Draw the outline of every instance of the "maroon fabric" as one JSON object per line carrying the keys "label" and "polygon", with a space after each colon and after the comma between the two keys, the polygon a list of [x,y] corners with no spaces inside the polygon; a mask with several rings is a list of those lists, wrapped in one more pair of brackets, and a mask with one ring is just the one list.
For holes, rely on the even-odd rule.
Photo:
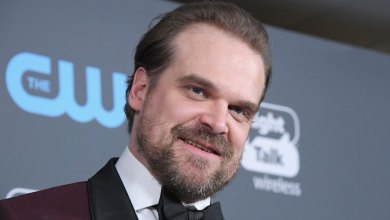
{"label": "maroon fabric", "polygon": [[52,188],[16,197],[0,201],[0,220],[25,220],[45,219],[66,220],[85,220],[90,219],[90,216],[88,203],[87,182],[81,182]]}

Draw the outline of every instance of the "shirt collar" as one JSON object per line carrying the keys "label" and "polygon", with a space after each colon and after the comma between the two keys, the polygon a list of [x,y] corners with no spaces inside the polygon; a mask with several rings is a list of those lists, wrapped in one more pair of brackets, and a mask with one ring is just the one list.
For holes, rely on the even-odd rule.
{"label": "shirt collar", "polygon": [[[123,183],[127,193],[131,201],[133,206],[136,211],[142,209],[158,204],[160,196],[161,190],[161,185],[151,174],[143,165],[143,164],[136,159],[130,151],[127,146],[119,159],[116,164],[116,168]],[[186,206],[193,205],[196,209],[201,210],[207,207],[210,203],[210,198],[206,198],[205,200],[201,200],[194,203],[184,204]]]}
{"label": "shirt collar", "polygon": [[127,147],[126,148],[116,164],[116,168],[123,183],[134,208],[136,211],[140,209],[146,208],[157,204],[160,196],[161,186],[156,180],[142,164],[135,158]]}

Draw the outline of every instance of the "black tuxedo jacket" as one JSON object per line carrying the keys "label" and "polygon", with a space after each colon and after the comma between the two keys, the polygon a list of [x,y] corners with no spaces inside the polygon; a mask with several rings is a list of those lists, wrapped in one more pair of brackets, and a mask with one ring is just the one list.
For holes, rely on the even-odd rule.
{"label": "black tuxedo jacket", "polygon": [[134,220],[138,219],[130,200],[117,172],[115,165],[117,158],[112,158],[105,166],[86,182],[80,182],[48,189],[0,201],[0,220],[11,220],[15,219],[22,220],[48,219],[63,220],[84,220],[88,219],[99,220],[127,219]]}

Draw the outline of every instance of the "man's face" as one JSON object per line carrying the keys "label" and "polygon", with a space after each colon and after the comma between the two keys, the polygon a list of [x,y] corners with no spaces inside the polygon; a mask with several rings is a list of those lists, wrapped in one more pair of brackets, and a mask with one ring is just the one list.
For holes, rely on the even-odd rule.
{"label": "man's face", "polygon": [[197,24],[189,27],[176,36],[173,42],[174,54],[173,60],[167,69],[163,72],[154,88],[148,91],[140,109],[136,126],[137,146],[148,168],[157,179],[183,201],[190,202],[206,198],[218,191],[230,181],[237,171],[254,114],[256,113],[264,86],[265,74],[261,56],[256,53],[240,40],[212,26],[203,24]]}

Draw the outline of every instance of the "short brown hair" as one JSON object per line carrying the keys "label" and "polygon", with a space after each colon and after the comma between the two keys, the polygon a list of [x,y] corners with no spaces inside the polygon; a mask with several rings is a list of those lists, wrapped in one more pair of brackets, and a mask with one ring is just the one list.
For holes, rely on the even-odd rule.
{"label": "short brown hair", "polygon": [[[161,74],[167,67],[171,63],[173,52],[171,43],[177,35],[179,33],[192,24],[199,23],[203,23],[211,25],[229,33],[239,38],[262,56],[264,64],[266,77],[265,81],[265,85],[261,100],[264,99],[265,94],[269,86],[272,72],[271,63],[271,57],[268,42],[268,36],[266,31],[262,24],[246,11],[233,4],[224,2],[198,2],[195,3],[183,5],[170,12],[156,18],[161,20],[147,31],[142,37],[136,48],[134,59],[134,74],[139,67],[145,68],[149,79],[149,89],[153,89]],[[130,106],[127,100],[130,92],[133,81],[133,77],[129,76],[127,83],[125,112],[128,120],[128,131],[131,132],[134,114],[134,110]]]}

